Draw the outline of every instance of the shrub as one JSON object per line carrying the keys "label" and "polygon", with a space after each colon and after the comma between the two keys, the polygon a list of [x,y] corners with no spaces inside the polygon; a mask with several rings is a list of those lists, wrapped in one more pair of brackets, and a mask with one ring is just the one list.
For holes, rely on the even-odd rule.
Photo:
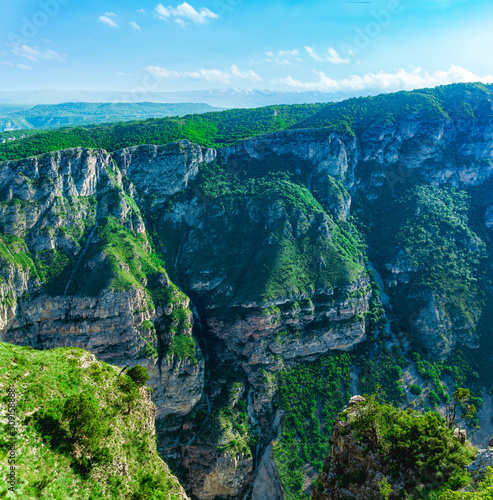
{"label": "shrub", "polygon": [[93,451],[98,448],[100,442],[102,437],[102,427],[99,415],[99,408],[97,402],[83,393],[80,393],[69,397],[65,402],[63,410],[63,418],[69,422],[69,427],[71,434],[71,439],[81,444],[86,446],[89,450]]}
{"label": "shrub", "polygon": [[413,384],[412,384],[409,389],[412,394],[416,396],[420,396],[422,393],[422,389],[420,386]]}
{"label": "shrub", "polygon": [[130,369],[127,373],[129,377],[133,380],[133,382],[139,386],[144,386],[147,381],[149,380],[149,376],[147,371],[145,367],[138,365]]}

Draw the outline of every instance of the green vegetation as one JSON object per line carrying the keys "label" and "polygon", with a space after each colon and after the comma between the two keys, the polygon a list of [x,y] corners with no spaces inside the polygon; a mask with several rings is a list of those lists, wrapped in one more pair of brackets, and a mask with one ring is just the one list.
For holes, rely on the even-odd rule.
{"label": "green vegetation", "polygon": [[[266,301],[295,293],[312,293],[319,286],[340,286],[352,282],[364,272],[361,243],[356,230],[351,224],[333,219],[302,184],[288,173],[270,172],[255,173],[251,171],[236,173],[220,161],[202,167],[197,178],[186,191],[177,195],[169,202],[163,217],[155,216],[158,221],[153,232],[156,243],[162,248],[169,269],[180,263],[181,250],[189,239],[195,242],[190,251],[196,256],[187,266],[186,273],[193,280],[207,268],[216,276],[226,276],[237,297],[248,300],[261,297]],[[197,195],[202,207],[198,221],[191,227],[168,216],[176,203],[191,203]]]}
{"label": "green vegetation", "polygon": [[238,109],[219,112],[212,112],[199,115],[188,115],[182,118],[154,118],[147,120],[107,125],[67,128],[50,131],[41,131],[25,138],[0,144],[0,161],[16,159],[39,155],[47,152],[76,147],[101,148],[111,151],[140,144],[165,144],[182,139],[186,139],[204,146],[217,147],[233,144],[241,140],[257,135],[282,130],[317,112],[323,105],[283,105],[252,109]]}
{"label": "green vegetation", "polygon": [[294,128],[331,128],[338,132],[354,134],[376,124],[389,124],[411,118],[424,120],[485,118],[491,115],[491,107],[487,104],[492,95],[492,91],[488,86],[478,83],[476,84],[456,84],[426,89],[420,89],[412,91],[404,91],[388,94],[348,99],[341,102],[329,103],[317,113],[297,124]]}
{"label": "green vegetation", "polygon": [[485,480],[479,483],[480,484],[471,491],[461,492],[449,490],[442,493],[438,498],[438,500],[491,500],[493,497],[493,469],[489,466],[487,472]]}
{"label": "green vegetation", "polygon": [[250,432],[246,410],[247,404],[244,383],[239,381],[239,371],[235,366],[230,368],[217,370],[211,375],[215,378],[219,377],[223,379],[227,377],[227,382],[223,385],[219,394],[215,399],[213,410],[209,415],[204,410],[195,411],[194,419],[199,428],[199,435],[201,440],[215,447],[221,452],[237,458],[251,458],[255,447],[255,441]]}
{"label": "green vegetation", "polygon": [[[467,192],[447,187],[435,187],[421,184],[416,178],[410,177],[398,200],[387,186],[383,189],[378,199],[373,202],[361,199],[357,210],[363,231],[367,233],[369,247],[380,269],[385,269],[385,265],[390,263],[404,270],[409,278],[407,283],[389,290],[399,324],[395,326],[413,341],[412,322],[407,320],[426,306],[435,307],[444,313],[442,324],[459,324],[476,325],[484,312],[487,301],[480,284],[487,271],[487,248],[485,243],[471,228],[471,199]],[[414,339],[419,346],[420,339]]]}
{"label": "green vegetation", "polygon": [[[194,103],[153,103],[149,102],[131,103],[103,103],[75,102],[50,105],[38,105],[29,109],[15,110],[0,110],[0,119],[8,119],[18,123],[24,129],[33,128],[37,129],[94,124],[129,121],[140,119],[179,116],[195,113],[214,112],[214,108],[206,104]],[[22,135],[27,131],[23,130]],[[5,112],[9,113],[6,117]]]}
{"label": "green vegetation", "polygon": [[194,337],[185,335],[176,335],[172,337],[172,338],[169,350],[167,354],[173,355],[179,359],[183,359],[188,360],[193,364],[198,364],[195,356],[196,348],[196,341]]}
{"label": "green vegetation", "polygon": [[145,367],[138,365],[137,365],[128,370],[127,374],[137,386],[144,386],[147,381],[149,380],[149,376]]}
{"label": "green vegetation", "polygon": [[0,234],[0,261],[3,261],[25,270],[32,270],[35,276],[37,275],[36,267],[31,254],[25,242],[22,238]]}
{"label": "green vegetation", "polygon": [[[116,499],[176,500],[182,498],[180,486],[156,453],[154,429],[147,427],[147,423],[154,415],[147,388],[138,387],[129,376],[118,376],[120,369],[98,361],[90,354],[80,349],[70,348],[41,351],[0,343],[0,384],[2,405],[6,405],[9,389],[15,386],[16,400],[16,423],[18,434],[16,440],[17,491],[6,498],[29,500],[39,499],[88,500],[99,498]],[[7,456],[12,443],[5,416],[0,421],[0,497],[7,497]],[[153,491],[146,486],[153,483]]]}
{"label": "green vegetation", "polygon": [[280,408],[285,411],[285,416],[281,436],[274,446],[274,456],[280,475],[287,500],[297,500],[302,498],[303,472],[303,464],[309,464],[319,469],[323,466],[323,458],[328,454],[333,424],[340,409],[350,397],[351,377],[351,356],[346,353],[328,353],[313,363],[301,363],[291,370],[281,372],[278,379]]}
{"label": "green vegetation", "polygon": [[[342,414],[341,418],[348,421],[358,440],[364,444],[367,453],[375,453],[380,459],[383,474],[394,482],[401,484],[397,498],[429,498],[430,491],[436,499],[436,494],[446,488],[456,490],[470,483],[470,478],[463,468],[475,458],[475,449],[466,445],[461,445],[454,437],[446,422],[438,413],[430,412],[422,414],[413,410],[404,410],[377,402],[375,396],[370,396],[365,403],[359,403],[357,412],[350,409]],[[341,486],[353,480],[341,462],[341,470],[336,468],[335,473]]]}

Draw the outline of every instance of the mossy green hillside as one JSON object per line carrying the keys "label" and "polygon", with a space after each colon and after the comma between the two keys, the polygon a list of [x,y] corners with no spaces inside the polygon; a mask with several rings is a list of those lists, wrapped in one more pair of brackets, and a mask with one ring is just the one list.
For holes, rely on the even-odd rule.
{"label": "mossy green hillside", "polygon": [[[291,179],[289,174],[277,173],[262,177],[235,174],[219,163],[202,167],[199,176],[186,191],[174,197],[169,203],[164,213],[154,219],[159,221],[154,225],[156,240],[162,250],[169,268],[177,266],[176,278],[190,294],[195,279],[207,269],[211,276],[223,276],[234,291],[235,298],[246,300],[262,298],[266,302],[280,297],[313,292],[320,287],[335,287],[347,285],[357,279],[364,271],[362,252],[363,248],[354,228],[350,224],[336,220],[326,212],[305,186]],[[174,218],[173,211],[193,202],[197,200],[200,205],[198,220],[190,227]]]}
{"label": "mossy green hillside", "polygon": [[[451,323],[470,324],[474,330],[484,314],[487,302],[483,284],[488,268],[489,257],[491,253],[482,237],[474,231],[471,215],[471,196],[465,191],[447,187],[437,187],[421,184],[418,179],[411,179],[409,187],[397,198],[387,189],[383,189],[378,199],[371,202],[362,198],[358,200],[357,216],[363,223],[363,230],[367,235],[372,257],[383,271],[389,263],[406,273],[409,279],[406,283],[388,290],[400,319],[399,328],[411,336],[411,324],[406,320],[426,305],[426,290],[432,292],[437,305],[444,313]],[[391,274],[384,270],[387,279],[392,280]]]}
{"label": "mossy green hillside", "polygon": [[282,130],[315,113],[322,108],[323,104],[304,104],[291,106],[283,105],[252,109],[237,109],[220,112],[212,112],[201,115],[188,115],[181,118],[177,117],[95,126],[61,128],[56,130],[31,132],[26,137],[0,144],[0,161],[30,157],[48,152],[76,147],[97,148],[113,151],[127,147],[144,144],[165,144],[183,139],[187,139],[202,146],[221,147],[261,134]]}
{"label": "mossy green hillside", "polygon": [[[140,388],[126,375],[119,376],[120,369],[98,361],[90,354],[80,349],[70,348],[41,351],[0,343],[0,381],[2,409],[0,440],[0,496],[15,499],[42,499],[77,500],[98,498],[139,500],[150,499],[160,500],[184,498],[183,490],[157,454],[154,429],[154,408],[147,388]],[[15,386],[16,429],[16,493],[6,493],[7,458],[12,442],[7,431],[7,414],[6,409],[8,390]],[[86,430],[79,433],[80,426]]]}

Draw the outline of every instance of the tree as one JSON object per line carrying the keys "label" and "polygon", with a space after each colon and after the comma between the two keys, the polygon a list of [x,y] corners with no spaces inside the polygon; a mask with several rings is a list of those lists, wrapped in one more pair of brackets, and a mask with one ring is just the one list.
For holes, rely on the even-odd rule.
{"label": "tree", "polygon": [[83,393],[70,396],[65,402],[63,410],[63,418],[68,421],[72,440],[76,441],[80,444],[85,446],[91,451],[95,451],[99,446],[102,436],[102,426],[100,421],[99,408],[97,402]]}
{"label": "tree", "polygon": [[138,365],[130,369],[127,373],[128,376],[139,386],[144,386],[147,381],[149,380],[149,376],[147,371],[145,367]]}
{"label": "tree", "polygon": [[[452,428],[456,422],[458,418],[466,420],[470,420],[476,412],[475,404],[469,404],[468,402],[470,398],[470,390],[462,388],[458,388],[453,394],[454,402],[446,406],[446,421],[449,428]],[[458,412],[459,408],[461,410],[459,418]]]}

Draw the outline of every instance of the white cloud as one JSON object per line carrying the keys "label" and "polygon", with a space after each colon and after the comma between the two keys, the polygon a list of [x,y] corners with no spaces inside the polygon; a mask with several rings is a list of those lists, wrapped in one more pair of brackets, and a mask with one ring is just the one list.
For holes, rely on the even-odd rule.
{"label": "white cloud", "polygon": [[141,28],[136,22],[132,21],[129,24],[132,28],[133,29],[136,31],[140,31],[141,29]]}
{"label": "white cloud", "polygon": [[262,79],[259,75],[252,70],[251,70],[244,72],[240,71],[236,65],[232,65],[231,68],[231,73],[233,77],[235,77],[247,80],[254,81],[261,81]]}
{"label": "white cloud", "polygon": [[204,80],[214,82],[218,82],[227,84],[231,84],[231,73],[219,70],[213,69],[201,69],[191,72],[187,72],[183,73],[183,77],[198,80]]}
{"label": "white cloud", "polygon": [[32,68],[31,66],[23,64],[14,64],[10,62],[0,62],[0,65],[6,66],[14,68],[16,67],[25,70],[31,70]]}
{"label": "white cloud", "polygon": [[167,68],[155,66],[149,66],[145,69],[152,75],[156,78],[158,79],[162,79],[177,78],[181,76],[180,72],[168,70]]}
{"label": "white cloud", "polygon": [[267,62],[272,63],[278,65],[285,65],[290,66],[294,62],[300,62],[303,60],[299,57],[299,53],[298,49],[291,49],[293,50],[279,51],[275,53],[271,51],[266,52]]}
{"label": "white cloud", "polygon": [[39,62],[42,60],[56,60],[64,63],[66,56],[63,55],[50,49],[43,50],[37,47],[31,47],[25,44],[12,44],[11,52],[20,57],[25,58],[33,62]]}
{"label": "white cloud", "polygon": [[107,12],[103,14],[105,15],[103,16],[112,17],[116,17],[117,15],[113,12]]}
{"label": "white cloud", "polygon": [[296,80],[290,76],[280,81],[290,86],[305,89],[331,92],[338,91],[358,91],[367,90],[384,91],[407,90],[444,85],[454,83],[482,81],[484,83],[493,83],[493,75],[479,76],[460,66],[453,65],[447,70],[438,70],[431,73],[418,67],[411,71],[401,69],[394,73],[381,72],[362,75],[354,75],[338,80],[331,79],[324,72],[314,71],[318,76],[318,80],[313,82],[303,82]]}
{"label": "white cloud", "polygon": [[331,46],[328,50],[329,54],[327,57],[327,61],[328,61],[333,64],[337,65],[342,64],[349,64],[349,60],[344,58],[340,57],[337,51],[332,47]]}
{"label": "white cloud", "polygon": [[339,65],[340,64],[349,64],[349,60],[343,58],[338,54],[337,50],[332,47],[328,48],[328,56],[322,57],[318,55],[314,48],[305,45],[305,49],[309,56],[315,60],[320,62],[327,61],[333,64]]}
{"label": "white cloud", "polygon": [[323,60],[315,51],[312,47],[306,46],[305,45],[305,49],[309,56],[318,61],[323,61]]}
{"label": "white cloud", "polygon": [[158,4],[155,9],[155,13],[158,18],[162,20],[168,20],[173,18],[176,23],[185,28],[189,21],[198,24],[207,24],[210,20],[219,18],[218,14],[213,12],[207,8],[203,7],[198,11],[186,2],[184,2],[175,8],[171,7],[172,6],[165,7],[161,4]]}
{"label": "white cloud", "polygon": [[132,76],[131,74],[123,72],[117,72],[117,75],[120,76]]}
{"label": "white cloud", "polygon": [[147,12],[143,9],[138,9],[137,12],[140,13],[144,14]]}
{"label": "white cloud", "polygon": [[226,84],[231,84],[233,80],[237,79],[241,80],[258,81],[262,80],[260,76],[252,70],[246,71],[241,71],[236,65],[232,65],[229,71],[225,71],[214,69],[199,69],[195,71],[182,72],[168,69],[163,67],[153,66],[146,67],[146,70],[159,80],[163,79],[178,78],[209,81],[214,82],[218,82]]}
{"label": "white cloud", "polygon": [[100,16],[99,19],[99,21],[111,27],[115,28],[119,27],[118,24],[109,17],[107,16]]}

